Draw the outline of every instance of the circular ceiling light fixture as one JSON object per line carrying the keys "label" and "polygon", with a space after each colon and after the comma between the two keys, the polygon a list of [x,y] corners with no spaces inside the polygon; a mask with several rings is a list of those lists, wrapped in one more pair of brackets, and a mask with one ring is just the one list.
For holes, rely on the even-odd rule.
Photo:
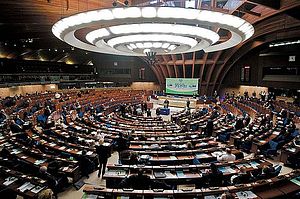
{"label": "circular ceiling light fixture", "polygon": [[[145,56],[145,52],[152,51],[158,54],[171,54],[192,52],[202,50],[206,52],[210,52],[222,50],[233,47],[246,40],[254,34],[254,28],[250,23],[241,18],[231,15],[219,12],[204,10],[192,9],[173,7],[125,7],[121,8],[111,8],[89,11],[73,15],[60,20],[52,26],[52,33],[58,38],[72,46],[82,49],[95,52],[131,56]],[[215,31],[220,29],[228,35],[227,39],[220,39],[220,35]]]}

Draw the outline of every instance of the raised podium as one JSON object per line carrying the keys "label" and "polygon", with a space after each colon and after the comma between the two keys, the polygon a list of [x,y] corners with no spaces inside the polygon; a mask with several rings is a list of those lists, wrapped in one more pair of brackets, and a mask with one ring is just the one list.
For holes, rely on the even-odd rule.
{"label": "raised podium", "polygon": [[169,115],[170,113],[170,109],[168,108],[161,108],[160,111],[160,115]]}
{"label": "raised podium", "polygon": [[159,96],[158,99],[158,104],[163,105],[164,107],[164,103],[166,99],[169,101],[169,107],[179,107],[183,108],[186,107],[187,102],[188,98],[190,102],[190,108],[195,108],[197,103],[197,100],[193,98],[187,97],[179,97],[163,96]]}

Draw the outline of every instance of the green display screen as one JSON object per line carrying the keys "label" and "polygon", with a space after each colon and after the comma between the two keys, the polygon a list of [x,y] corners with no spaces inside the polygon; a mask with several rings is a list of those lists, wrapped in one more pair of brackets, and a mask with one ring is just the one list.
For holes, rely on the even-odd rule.
{"label": "green display screen", "polygon": [[167,94],[186,95],[194,95],[198,94],[198,79],[186,78],[166,78],[166,92]]}

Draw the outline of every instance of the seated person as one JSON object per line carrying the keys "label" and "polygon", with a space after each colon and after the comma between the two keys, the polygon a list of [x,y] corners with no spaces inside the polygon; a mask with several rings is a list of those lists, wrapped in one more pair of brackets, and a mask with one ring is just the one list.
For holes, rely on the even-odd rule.
{"label": "seated person", "polygon": [[15,119],[15,123],[19,125],[23,125],[25,122],[23,119],[22,120],[18,114]]}
{"label": "seated person", "polygon": [[0,114],[0,123],[3,123],[9,118],[7,114],[6,114],[4,109],[1,109]]}
{"label": "seated person", "polygon": [[79,168],[83,176],[87,177],[88,178],[89,178],[89,174],[94,171],[95,167],[95,164],[91,161],[87,155],[87,151],[83,149],[82,154],[78,161],[79,163]]}
{"label": "seated person", "polygon": [[137,153],[133,152],[130,154],[130,155],[128,164],[131,165],[137,165],[139,162],[139,157]]}
{"label": "seated person", "polygon": [[274,177],[275,177],[275,169],[274,167],[270,165],[271,166],[265,165],[263,165],[261,174],[260,174],[256,177],[259,179],[268,179]]}
{"label": "seated person", "polygon": [[241,144],[241,148],[246,151],[249,152],[250,152],[252,146],[254,135],[249,135],[249,136],[245,138],[244,142]]}
{"label": "seated person", "polygon": [[206,182],[207,182],[210,188],[211,187],[219,187],[223,185],[223,173],[219,170],[218,169],[216,165],[217,164],[211,163],[210,166],[210,172],[206,173],[208,174],[204,176],[205,183]]}
{"label": "seated person", "polygon": [[240,168],[240,172],[236,175],[233,175],[231,178],[231,184],[245,184],[250,182],[251,180],[251,173],[249,172],[247,172],[247,168],[243,166]]}
{"label": "seated person", "polygon": [[210,119],[208,119],[206,125],[206,129],[205,127],[206,131],[205,132],[208,137],[211,137],[213,132],[214,127],[213,129],[213,127],[214,125],[212,120]]}
{"label": "seated person", "polygon": [[233,154],[232,153],[231,149],[227,148],[226,150],[226,154],[221,155],[217,157],[217,160],[220,162],[227,162],[234,161],[236,160],[236,156]]}
{"label": "seated person", "polygon": [[23,131],[22,125],[21,127],[19,124],[18,124],[13,120],[11,120],[10,123],[10,129],[12,132],[13,133],[18,133]]}
{"label": "seated person", "polygon": [[136,189],[140,190],[149,189],[151,185],[151,180],[149,176],[144,174],[143,170],[139,169],[138,174],[131,175],[128,177],[122,180],[119,185],[120,188],[129,188]]}
{"label": "seated person", "polygon": [[142,133],[139,137],[139,141],[147,141],[147,137],[146,137],[145,133]]}
{"label": "seated person", "polygon": [[300,150],[298,149],[299,151],[294,154],[290,154],[287,160],[288,161],[288,165],[293,168],[298,169],[300,168]]}
{"label": "seated person", "polygon": [[55,195],[59,192],[62,191],[62,187],[63,189],[66,185],[65,183],[64,185],[60,178],[56,176],[51,173],[48,172],[48,168],[45,166],[41,166],[39,170],[39,177],[46,180],[47,182],[48,187],[53,190],[53,191]]}
{"label": "seated person", "polygon": [[167,145],[163,147],[163,150],[175,150],[176,148],[177,147],[173,146],[173,144],[170,140]]}

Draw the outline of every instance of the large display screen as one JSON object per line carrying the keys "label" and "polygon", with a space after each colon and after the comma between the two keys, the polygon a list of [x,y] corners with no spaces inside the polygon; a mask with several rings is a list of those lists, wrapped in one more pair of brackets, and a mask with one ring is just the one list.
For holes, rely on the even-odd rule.
{"label": "large display screen", "polygon": [[166,92],[167,94],[186,95],[197,95],[198,93],[198,79],[188,78],[166,78]]}

